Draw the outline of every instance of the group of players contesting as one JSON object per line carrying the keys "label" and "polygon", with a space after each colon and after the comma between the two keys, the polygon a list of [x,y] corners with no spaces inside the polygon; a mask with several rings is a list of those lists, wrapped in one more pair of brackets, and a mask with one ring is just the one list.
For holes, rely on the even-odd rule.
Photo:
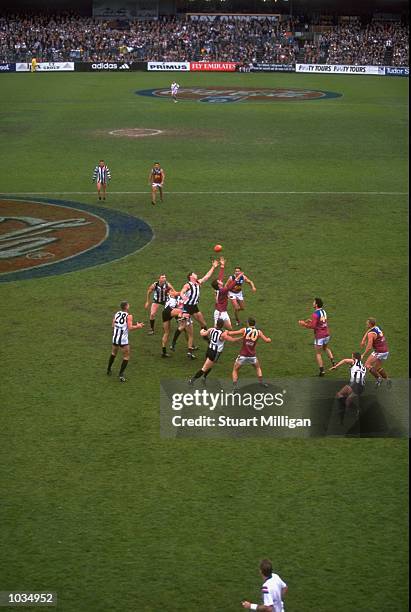
{"label": "group of players contesting", "polygon": [[[195,351],[200,347],[194,346],[194,320],[200,324],[200,335],[209,343],[202,367],[189,380],[189,385],[201,378],[204,382],[219,358],[226,342],[241,342],[241,347],[232,370],[233,386],[237,385],[239,369],[245,365],[253,365],[260,384],[264,385],[261,366],[256,354],[256,344],[260,339],[267,343],[272,341],[256,325],[255,318],[249,317],[245,326],[240,328],[240,314],[244,309],[243,284],[249,284],[253,292],[257,290],[254,284],[238,266],[225,281],[225,258],[214,259],[210,270],[201,278],[194,272],[190,272],[181,290],[177,291],[163,273],[148,287],[145,308],[150,308],[150,335],[154,335],[155,320],[158,309],[162,308],[163,335],[161,358],[171,357],[167,351],[172,321],[176,320],[176,326],[169,350],[174,352],[180,335],[184,332],[187,343],[187,356],[191,359],[196,359]],[[380,386],[384,378],[388,387],[392,384],[383,366],[389,355],[388,345],[383,332],[373,317],[367,318],[365,331],[360,346],[363,352],[356,351],[349,357],[336,362],[330,346],[330,335],[327,315],[321,298],[315,297],[313,303],[313,312],[311,318],[297,321],[301,327],[313,330],[315,355],[320,377],[326,375],[322,356],[325,352],[331,363],[330,370],[335,370],[343,365],[350,366],[349,382],[338,392],[337,397],[341,407],[346,409],[363,392],[367,371],[376,379],[376,386]],[[142,328],[144,323],[133,323],[133,318],[129,311],[130,303],[123,301],[113,318],[112,352],[106,373],[111,375],[113,363],[119,348],[123,356],[118,379],[125,383],[124,373],[128,363],[130,352],[128,335],[131,330]],[[218,267],[218,276],[210,283],[215,292],[214,326],[208,327],[199,306],[201,286],[210,279]],[[156,206],[157,193],[162,203],[165,172],[157,161],[151,169],[148,178],[151,189],[151,203]],[[100,160],[93,173],[93,181],[97,183],[98,198],[105,200],[107,185],[111,178],[111,173],[104,160]],[[174,81],[170,88],[171,99],[176,103],[179,85]],[[233,330],[228,308],[230,302],[238,329]],[[215,250],[220,252],[221,246],[216,244]],[[150,294],[152,298],[150,307]]]}

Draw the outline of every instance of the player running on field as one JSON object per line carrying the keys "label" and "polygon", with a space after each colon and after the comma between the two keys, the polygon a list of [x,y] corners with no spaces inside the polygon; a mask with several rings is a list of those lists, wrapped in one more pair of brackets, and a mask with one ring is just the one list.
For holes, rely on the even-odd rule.
{"label": "player running on field", "polygon": [[180,86],[178,83],[174,82],[173,82],[170,89],[171,91],[171,95],[174,102],[175,103],[177,103],[177,97]]}
{"label": "player running on field", "polygon": [[243,601],[242,606],[243,608],[260,612],[284,612],[283,598],[288,590],[287,584],[282,580],[278,574],[273,573],[272,562],[268,559],[263,559],[260,563],[259,567],[261,575],[264,581],[261,589],[262,593],[263,604],[256,604],[249,601]]}
{"label": "player running on field", "polygon": [[236,386],[238,381],[238,373],[241,367],[248,364],[254,367],[260,384],[267,386],[263,381],[262,370],[258,359],[256,355],[256,344],[260,338],[267,343],[271,343],[271,338],[265,336],[263,332],[256,327],[256,322],[252,317],[247,320],[248,326],[239,330],[226,332],[232,336],[239,335],[242,339],[242,346],[239,354],[234,364],[232,375],[233,385]]}
{"label": "player running on field", "polygon": [[113,364],[119,349],[120,349],[123,355],[123,359],[119,373],[119,378],[120,382],[125,382],[124,372],[128,364],[130,354],[129,339],[128,335],[131,330],[143,328],[145,324],[138,322],[133,325],[133,316],[129,312],[129,304],[126,300],[120,303],[120,310],[115,313],[112,322],[113,331],[112,342],[112,351],[109,360],[107,370],[107,375],[112,375],[112,366]]}
{"label": "player running on field", "polygon": [[224,319],[219,319],[215,322],[215,326],[206,330],[202,329],[200,333],[204,338],[208,338],[209,342],[205,361],[201,369],[196,372],[193,377],[188,380],[189,384],[193,384],[195,380],[203,377],[204,382],[213,367],[219,358],[223,350],[225,341],[235,342],[241,340],[241,338],[231,338],[227,331],[223,331],[224,323]]}
{"label": "player running on field", "polygon": [[354,352],[351,358],[347,358],[343,359],[331,367],[330,370],[335,370],[342,365],[348,365],[350,368],[350,379],[348,384],[343,387],[337,392],[336,396],[339,403],[339,411],[341,425],[344,420],[345,410],[351,405],[355,398],[359,397],[363,392],[365,385],[365,379],[367,370],[362,361],[360,352]]}
{"label": "player running on field", "polygon": [[332,364],[335,365],[334,357],[332,351],[328,346],[330,339],[330,334],[328,326],[328,320],[326,311],[323,308],[323,299],[316,297],[313,302],[314,311],[310,319],[306,320],[299,320],[298,324],[302,327],[314,330],[314,346],[316,354],[316,360],[319,367],[319,376],[321,377],[325,375],[325,371],[322,356],[322,352],[326,352]]}
{"label": "player running on field", "polygon": [[241,272],[234,278],[229,279],[225,286],[223,281],[224,277],[225,261],[224,257],[220,257],[220,271],[217,279],[213,280],[211,284],[216,294],[216,299],[214,315],[214,323],[216,326],[217,320],[222,319],[224,323],[224,327],[231,330],[232,328],[231,321],[227,311],[229,293],[241,277]]}
{"label": "player running on field", "polygon": [[240,324],[239,313],[243,310],[245,306],[243,292],[243,286],[245,282],[250,285],[253,292],[256,292],[256,288],[253,282],[242,272],[241,268],[237,266],[234,271],[234,273],[229,278],[227,282],[229,282],[235,279],[237,281],[234,285],[230,290],[228,296],[233,306],[236,322],[237,326]]}
{"label": "player running on field", "polygon": [[146,301],[144,307],[147,311],[150,301],[150,294],[152,294],[152,301],[150,309],[150,328],[149,335],[153,335],[154,331],[155,319],[159,306],[165,306],[169,291],[171,290],[175,291],[173,286],[168,282],[165,274],[161,274],[158,279],[148,286],[146,297]]}
{"label": "player running on field", "polygon": [[97,191],[99,200],[102,200],[101,193],[102,191],[104,201],[106,197],[106,190],[108,182],[111,180],[111,174],[109,169],[105,163],[104,160],[100,160],[98,165],[95,168],[93,173],[92,182],[96,182],[97,187]]}
{"label": "player running on field", "polygon": [[362,356],[363,361],[371,350],[372,352],[366,360],[365,365],[368,370],[376,379],[376,386],[380,386],[383,379],[385,379],[389,388],[392,384],[387,374],[382,366],[382,362],[387,360],[389,355],[389,349],[386,339],[382,330],[376,323],[375,318],[368,318],[366,322],[366,331],[361,342],[361,347],[367,346]]}
{"label": "player running on field", "polygon": [[155,162],[150,172],[149,177],[149,182],[151,186],[152,205],[156,205],[156,200],[157,190],[159,191],[160,197],[160,201],[163,202],[163,188],[165,177],[164,171],[161,167],[159,162]]}

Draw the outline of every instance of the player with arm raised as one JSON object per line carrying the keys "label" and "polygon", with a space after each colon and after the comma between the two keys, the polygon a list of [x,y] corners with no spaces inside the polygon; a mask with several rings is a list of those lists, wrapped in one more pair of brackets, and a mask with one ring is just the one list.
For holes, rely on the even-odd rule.
{"label": "player with arm raised", "polygon": [[236,322],[238,326],[240,323],[239,315],[240,311],[244,310],[245,305],[243,293],[243,286],[245,282],[250,285],[253,292],[256,292],[256,288],[253,282],[244,274],[239,266],[237,266],[234,271],[234,273],[228,278],[227,284],[232,281],[236,280],[235,284],[231,288],[229,291],[228,296],[233,306]]}
{"label": "player with arm raised", "polygon": [[161,166],[159,162],[155,162],[150,172],[149,177],[149,184],[151,185],[152,205],[156,205],[156,195],[158,189],[160,196],[160,201],[163,202],[163,189],[165,178],[165,173]]}
{"label": "player with arm raised", "polygon": [[365,379],[367,370],[362,361],[360,352],[354,352],[351,358],[347,358],[343,359],[331,367],[330,370],[335,370],[341,366],[346,365],[350,367],[350,378],[349,383],[345,385],[338,391],[336,395],[339,405],[339,411],[341,425],[344,420],[345,410],[351,405],[355,398],[359,397],[363,392],[365,385]]}
{"label": "player with arm raised", "polygon": [[264,581],[261,589],[263,602],[262,604],[256,604],[246,600],[242,602],[242,608],[252,610],[259,612],[284,612],[284,608],[283,599],[288,590],[287,584],[282,580],[278,574],[273,573],[272,562],[268,559],[263,559],[259,565],[260,573]]}
{"label": "player with arm raised", "polygon": [[325,371],[322,358],[322,352],[326,352],[333,366],[335,364],[333,354],[331,350],[328,346],[330,339],[330,334],[328,326],[328,320],[326,311],[323,308],[323,299],[316,297],[313,302],[314,311],[311,318],[307,320],[299,320],[298,324],[302,327],[314,330],[314,346],[316,353],[316,360],[319,367],[319,376],[321,377],[325,375]]}
{"label": "player with arm raised", "polygon": [[204,382],[213,367],[221,355],[223,350],[225,341],[233,342],[240,341],[242,338],[232,338],[224,329],[224,319],[219,319],[215,322],[215,326],[208,329],[201,329],[200,333],[204,338],[208,338],[209,342],[206,354],[206,359],[201,369],[196,372],[193,377],[188,380],[189,384],[193,384],[195,380],[203,377]]}
{"label": "player with arm raised", "polygon": [[109,360],[107,370],[107,375],[112,375],[112,366],[113,364],[119,349],[122,351],[123,359],[119,373],[119,378],[120,382],[125,382],[124,372],[128,364],[130,355],[129,338],[129,331],[142,328],[145,324],[138,322],[133,325],[133,317],[129,312],[130,305],[126,300],[120,303],[120,310],[115,313],[112,322],[113,331],[112,342],[112,351]]}
{"label": "player with arm raised", "polygon": [[251,364],[255,368],[258,380],[263,386],[268,386],[263,381],[262,369],[256,354],[256,344],[260,338],[267,343],[271,343],[271,338],[265,336],[263,332],[259,329],[257,329],[255,320],[252,318],[248,318],[248,326],[236,331],[226,332],[232,336],[239,335],[243,342],[240,352],[234,364],[232,375],[233,385],[236,386],[238,381],[238,373],[240,368],[244,365]]}
{"label": "player with arm raised", "polygon": [[376,386],[380,386],[383,379],[385,379],[388,387],[391,387],[391,381],[382,366],[382,361],[386,361],[389,356],[389,348],[384,334],[382,330],[377,324],[375,318],[368,318],[366,322],[366,331],[361,341],[361,347],[366,347],[362,355],[362,361],[366,358],[367,354],[371,352],[366,360],[365,365],[368,370],[376,379]]}
{"label": "player with arm raised", "polygon": [[220,257],[220,271],[217,279],[213,280],[211,284],[216,294],[216,299],[214,315],[214,322],[215,326],[218,319],[222,319],[224,322],[224,328],[231,330],[232,328],[231,321],[227,311],[229,291],[234,287],[241,276],[241,272],[235,277],[229,279],[224,286],[224,279],[225,261],[224,257]]}
{"label": "player with arm raised", "polygon": [[[187,276],[187,281],[183,286],[180,293],[184,304],[184,311],[197,320],[203,329],[208,329],[202,312],[200,311],[198,306],[200,298],[200,288],[212,275],[215,269],[218,267],[219,263],[217,260],[214,260],[210,269],[200,280],[195,272],[190,272]],[[170,349],[174,351],[177,340],[181,332],[178,329],[175,333]]]}
{"label": "player with arm raised", "polygon": [[152,301],[150,309],[150,328],[149,335],[153,335],[154,331],[155,319],[159,306],[165,306],[169,291],[175,291],[171,283],[168,282],[165,274],[161,274],[158,279],[148,286],[146,297],[146,301],[144,307],[147,311],[150,303],[150,294],[152,294]]}

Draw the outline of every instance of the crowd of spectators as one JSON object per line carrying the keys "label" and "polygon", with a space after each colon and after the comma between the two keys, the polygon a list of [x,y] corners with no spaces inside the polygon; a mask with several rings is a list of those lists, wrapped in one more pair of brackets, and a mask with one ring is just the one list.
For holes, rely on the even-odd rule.
{"label": "crowd of spectators", "polygon": [[129,21],[122,23],[97,20],[74,15],[34,16],[0,17],[0,62],[30,61],[33,56],[40,61],[169,61],[235,61],[245,64],[260,62],[275,63],[293,63],[297,61],[308,63],[383,64],[386,58],[385,51],[388,46],[392,49],[392,64],[397,65],[408,65],[408,27],[392,24],[380,24],[372,23],[363,28],[356,20],[347,25],[330,27],[326,33],[309,37],[296,35],[296,30],[301,28],[297,21],[260,19],[238,20],[233,18],[209,21],[180,18],[170,18],[153,21]]}
{"label": "crowd of spectators", "polygon": [[409,28],[398,24],[379,22],[372,22],[362,28],[359,22],[342,26],[337,26],[329,33],[320,36],[315,54],[315,62],[333,64],[382,65],[387,61],[387,50],[390,50],[391,61],[392,65],[400,66],[408,65],[409,59]]}

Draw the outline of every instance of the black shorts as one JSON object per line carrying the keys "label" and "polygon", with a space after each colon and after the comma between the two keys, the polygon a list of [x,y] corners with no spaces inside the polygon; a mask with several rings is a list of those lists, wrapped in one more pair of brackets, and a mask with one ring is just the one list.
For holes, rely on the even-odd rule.
{"label": "black shorts", "polygon": [[165,301],[159,301],[153,300],[154,301],[151,303],[156,304],[163,306],[165,306]]}
{"label": "black shorts", "polygon": [[162,318],[163,322],[165,322],[169,321],[173,318],[171,314],[171,313],[173,309],[169,307],[164,308],[164,309],[162,313]]}
{"label": "black shorts", "polygon": [[218,352],[218,351],[214,349],[208,348],[206,354],[206,359],[208,359],[214,362],[216,362],[219,358],[222,351]]}
{"label": "black shorts", "polygon": [[116,347],[123,348],[129,345],[129,343],[124,344],[118,343],[112,343],[112,345]]}
{"label": "black shorts", "polygon": [[197,304],[195,305],[191,305],[185,304],[184,307],[184,311],[192,315],[199,312],[199,309]]}
{"label": "black shorts", "polygon": [[359,383],[350,383],[349,385],[352,391],[352,393],[358,396],[362,394],[364,390],[364,385],[362,385]]}

